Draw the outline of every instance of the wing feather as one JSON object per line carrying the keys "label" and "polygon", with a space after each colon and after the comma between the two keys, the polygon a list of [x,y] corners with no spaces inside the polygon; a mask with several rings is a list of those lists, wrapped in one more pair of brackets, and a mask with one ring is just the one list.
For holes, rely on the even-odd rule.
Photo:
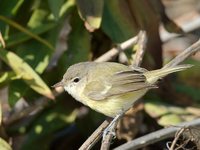
{"label": "wing feather", "polygon": [[108,78],[104,81],[100,80],[96,80],[89,83],[87,85],[85,88],[83,93],[88,97],[93,100],[103,100],[109,97],[119,95],[130,92],[146,89],[156,88],[157,87],[155,84],[151,84],[147,83],[146,78],[143,74],[142,72],[134,71],[125,71],[121,72],[118,72],[110,77],[106,77]]}

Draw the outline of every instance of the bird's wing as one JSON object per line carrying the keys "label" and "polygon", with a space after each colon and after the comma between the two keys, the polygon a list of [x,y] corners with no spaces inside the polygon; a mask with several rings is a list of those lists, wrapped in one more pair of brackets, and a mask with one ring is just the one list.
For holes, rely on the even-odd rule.
{"label": "bird's wing", "polygon": [[106,78],[108,79],[104,81],[100,80],[95,80],[88,83],[85,88],[83,92],[84,95],[93,100],[103,100],[111,96],[114,96],[130,92],[146,89],[156,88],[157,86],[153,84],[150,84],[146,82],[146,78],[143,74],[143,73],[136,71],[123,71],[115,74],[110,77]]}

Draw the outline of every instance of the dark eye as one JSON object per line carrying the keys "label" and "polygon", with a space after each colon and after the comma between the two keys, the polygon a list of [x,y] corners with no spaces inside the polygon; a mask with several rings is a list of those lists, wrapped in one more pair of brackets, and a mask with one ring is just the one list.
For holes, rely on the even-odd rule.
{"label": "dark eye", "polygon": [[77,77],[73,79],[73,83],[74,81],[76,83],[80,81],[81,80]]}

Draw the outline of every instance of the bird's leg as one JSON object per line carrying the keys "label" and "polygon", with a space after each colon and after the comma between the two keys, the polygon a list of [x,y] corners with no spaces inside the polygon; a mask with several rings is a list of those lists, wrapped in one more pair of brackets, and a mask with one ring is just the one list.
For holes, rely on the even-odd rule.
{"label": "bird's leg", "polygon": [[105,127],[107,128],[103,131],[103,139],[105,139],[105,136],[109,133],[111,133],[114,137],[115,135],[115,128],[119,120],[122,116],[124,113],[121,113],[119,114],[112,120],[108,126],[109,127]]}

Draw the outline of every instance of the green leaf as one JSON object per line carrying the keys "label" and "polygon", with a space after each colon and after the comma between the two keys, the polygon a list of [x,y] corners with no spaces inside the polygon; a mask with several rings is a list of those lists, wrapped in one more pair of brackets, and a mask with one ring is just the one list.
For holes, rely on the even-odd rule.
{"label": "green leaf", "polygon": [[161,126],[174,125],[180,123],[184,121],[187,121],[192,119],[191,115],[186,109],[181,107],[175,106],[159,101],[149,101],[145,102],[145,107],[144,107],[146,112],[152,117],[157,119],[158,124],[163,125]]}
{"label": "green leaf", "polygon": [[104,0],[77,0],[76,3],[77,1],[78,10],[81,17],[90,27],[92,30],[97,29],[100,27],[102,18],[104,2]]}
{"label": "green leaf", "polygon": [[21,0],[15,0],[9,1],[5,0],[1,0],[0,10],[0,14],[2,15],[11,16],[15,11],[16,13],[17,5],[18,7]]}
{"label": "green leaf", "polygon": [[0,138],[0,150],[12,150],[11,146],[7,143],[4,139]]}
{"label": "green leaf", "polygon": [[130,6],[129,8],[127,4],[123,4],[128,2],[127,1],[123,1],[111,0],[109,1],[105,1],[104,10],[102,21],[102,28],[105,33],[115,42],[122,42],[134,36],[138,31],[137,26],[133,20],[132,16],[130,14]]}
{"label": "green leaf", "polygon": [[61,101],[55,105],[54,106],[56,107],[51,107],[46,109],[36,118],[35,118],[31,124],[29,129],[26,135],[27,135],[25,140],[22,144],[20,149],[23,150],[28,150],[26,149],[32,150],[43,149],[41,150],[50,149],[50,144],[55,137],[56,133],[63,129],[69,127],[75,120],[77,115],[77,111],[72,107],[68,107],[68,109],[66,109],[66,105]]}
{"label": "green leaf", "polygon": [[182,120],[181,117],[179,115],[175,114],[168,114],[163,116],[158,120],[158,123],[163,126],[176,125],[182,122],[183,122],[183,118]]}
{"label": "green leaf", "polygon": [[68,48],[66,53],[62,55],[62,56],[58,65],[58,69],[59,71],[58,73],[60,77],[63,76],[63,75],[68,67],[73,64],[79,62],[84,61],[88,61],[90,54],[91,45],[90,41],[90,39],[91,41],[89,32],[85,29],[84,25],[81,19],[79,18],[77,13],[73,13],[75,14],[72,16],[70,21],[71,21],[72,30],[69,35],[68,44]]}
{"label": "green leaf", "polygon": [[12,80],[14,80],[18,78],[14,72],[10,71],[8,72],[6,72],[0,73],[0,84],[4,84]]}
{"label": "green leaf", "polygon": [[29,20],[28,25],[30,28],[35,28],[39,26],[42,26],[44,23],[44,19],[45,21],[48,16],[49,12],[47,10],[43,9],[36,9],[32,14],[32,15]]}
{"label": "green leaf", "polygon": [[11,107],[15,106],[16,102],[27,92],[28,86],[23,82],[21,81],[23,80],[14,80],[16,81],[12,81],[9,85],[8,91],[9,89],[8,97],[8,101]]}
{"label": "green leaf", "polygon": [[[6,41],[6,47],[8,48],[14,46],[16,46],[18,44],[22,44],[22,43],[27,41],[31,39],[32,37],[28,35],[23,32],[19,32],[21,33],[12,34]],[[55,27],[56,24],[52,23],[47,23],[49,24],[43,24],[43,25],[36,28],[30,30],[30,32],[31,32],[36,35],[39,35],[51,30]]]}
{"label": "green leaf", "polygon": [[55,0],[57,1],[53,0],[48,0],[49,6],[51,10],[51,11],[56,19],[60,18],[59,17],[60,10],[64,2],[64,0]]}
{"label": "green leaf", "polygon": [[31,32],[30,31],[19,24],[8,18],[0,15],[0,20],[1,20],[15,28],[24,33],[28,35],[36,40],[41,43],[45,45],[49,48],[53,50],[55,48],[50,44],[52,43],[50,43],[44,39],[35,34]]}
{"label": "green leaf", "polygon": [[21,77],[27,84],[29,86],[34,90],[40,94],[41,94],[51,99],[55,98],[54,97],[51,91],[47,85],[45,83],[31,67],[23,60],[18,56],[12,52],[7,51],[4,49],[0,48],[0,58],[8,65],[9,65],[18,76],[22,76]]}
{"label": "green leaf", "polygon": [[52,51],[48,49],[47,49],[42,45],[39,43],[35,41],[29,41],[29,42],[18,47],[17,51],[16,52],[20,58],[27,62],[37,73],[41,74],[46,68],[49,62],[49,59],[52,53]]}
{"label": "green leaf", "polygon": [[194,100],[198,102],[200,102],[200,89],[198,88],[192,87],[184,84],[176,83],[177,84],[173,84],[177,93],[182,93],[187,95],[191,97],[193,101]]}

